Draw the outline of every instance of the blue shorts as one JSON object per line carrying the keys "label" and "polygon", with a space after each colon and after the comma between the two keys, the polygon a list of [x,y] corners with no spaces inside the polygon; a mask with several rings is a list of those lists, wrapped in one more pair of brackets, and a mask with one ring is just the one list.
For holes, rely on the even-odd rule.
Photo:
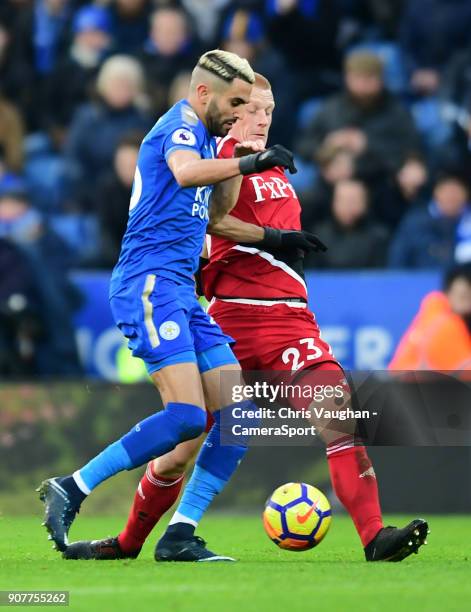
{"label": "blue shorts", "polygon": [[[174,281],[150,274],[130,282],[126,288],[109,300],[115,323],[128,340],[133,356],[143,359],[150,374],[168,365],[190,362],[198,364],[201,372],[218,366],[238,362],[228,345],[234,342],[233,338],[224,334],[219,326],[203,309],[197,300],[193,285],[180,285]],[[220,347],[216,352],[213,348]]]}

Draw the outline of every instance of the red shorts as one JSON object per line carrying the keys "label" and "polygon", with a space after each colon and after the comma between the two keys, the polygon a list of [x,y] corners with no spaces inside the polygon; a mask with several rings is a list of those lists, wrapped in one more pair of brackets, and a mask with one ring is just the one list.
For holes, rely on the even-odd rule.
{"label": "red shorts", "polygon": [[[340,381],[345,382],[343,370],[333,355],[331,347],[320,336],[320,331],[313,313],[307,308],[294,307],[286,304],[275,304],[271,306],[251,305],[215,300],[207,311],[221,327],[225,333],[233,337],[236,341],[233,350],[243,371],[290,372],[294,375],[308,369],[313,373],[323,371],[322,381],[335,384]],[[212,427],[213,419],[208,411],[207,432]],[[301,409],[306,407],[293,402],[293,407]],[[285,383],[289,382],[286,375],[282,377]]]}
{"label": "red shorts", "polygon": [[228,335],[232,336],[236,341],[233,350],[243,370],[285,371],[298,372],[325,362],[337,363],[330,347],[320,336],[320,331],[313,313],[307,308],[296,307],[281,303],[269,306],[251,305],[215,300],[208,310],[209,313]]}

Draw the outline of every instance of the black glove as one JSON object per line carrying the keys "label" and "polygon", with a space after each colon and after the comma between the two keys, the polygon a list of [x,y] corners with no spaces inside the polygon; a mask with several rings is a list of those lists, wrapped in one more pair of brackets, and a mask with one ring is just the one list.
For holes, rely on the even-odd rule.
{"label": "black glove", "polygon": [[270,251],[290,251],[296,249],[301,249],[307,252],[313,251],[318,252],[325,252],[327,247],[318,237],[311,233],[306,231],[290,230],[281,230],[268,227],[264,227],[264,238],[260,241],[254,244],[257,246]]}
{"label": "black glove", "polygon": [[282,166],[286,168],[293,174],[298,172],[294,164],[293,153],[281,145],[275,145],[264,151],[244,156],[240,158],[239,167],[242,175],[254,174],[278,166]]}

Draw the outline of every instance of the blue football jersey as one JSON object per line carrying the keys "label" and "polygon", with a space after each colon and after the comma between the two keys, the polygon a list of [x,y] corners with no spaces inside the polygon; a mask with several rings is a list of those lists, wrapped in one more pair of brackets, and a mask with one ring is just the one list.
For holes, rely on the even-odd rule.
{"label": "blue football jersey", "polygon": [[112,273],[110,289],[110,296],[118,294],[132,278],[150,273],[185,284],[192,284],[194,274],[197,269],[209,218],[208,209],[213,186],[183,188],[179,186],[167,164],[168,156],[177,149],[197,151],[201,158],[216,158],[216,142],[186,100],[181,100],[161,117],[144,139],[140,147],[130,203],[128,224],[123,240],[119,260]]}

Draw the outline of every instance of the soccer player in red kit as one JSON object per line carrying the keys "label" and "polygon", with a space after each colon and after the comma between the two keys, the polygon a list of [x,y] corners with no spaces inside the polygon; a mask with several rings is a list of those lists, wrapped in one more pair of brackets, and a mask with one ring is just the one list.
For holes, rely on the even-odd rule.
{"label": "soccer player in red kit", "polygon": [[[271,371],[283,373],[299,385],[340,384],[344,390],[343,405],[348,405],[349,392],[344,373],[327,343],[322,340],[314,314],[307,308],[307,292],[302,266],[304,251],[326,249],[314,235],[301,231],[300,218],[301,208],[295,191],[281,167],[243,177],[237,203],[232,212],[212,228],[208,243],[209,262],[202,270],[202,284],[206,297],[211,300],[209,312],[226,333],[235,339],[234,351],[244,371]],[[352,419],[340,422],[334,419],[327,423],[315,422],[325,444],[331,479],[335,493],[351,516],[362,543],[367,561],[389,560],[399,561],[416,551],[425,541],[429,526],[421,519],[416,519],[402,529],[383,526],[375,473],[365,448],[354,437],[356,423]],[[171,452],[151,462],[138,487],[126,527],[117,538],[71,544],[63,556],[73,559],[111,559],[136,557],[152,528],[178,497],[186,467],[201,443],[200,439],[182,443]],[[232,158],[235,143],[251,140],[267,141],[274,102],[269,82],[258,75],[244,116],[218,144],[218,156]],[[157,560],[199,560],[172,555],[172,527],[187,522],[193,531],[197,524],[185,515],[185,494],[164,535],[158,543],[155,554]],[[312,400],[292,401],[293,408],[307,409]],[[332,399],[332,409],[339,409]]]}

